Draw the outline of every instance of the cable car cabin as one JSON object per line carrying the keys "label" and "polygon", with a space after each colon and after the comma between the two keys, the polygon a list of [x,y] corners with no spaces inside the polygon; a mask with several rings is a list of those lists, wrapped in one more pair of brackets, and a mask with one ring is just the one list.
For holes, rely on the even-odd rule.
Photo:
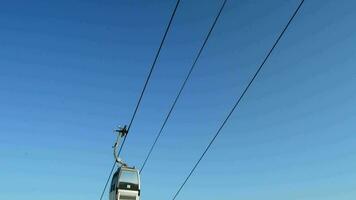
{"label": "cable car cabin", "polygon": [[113,176],[111,184],[109,196],[109,200],[139,200],[140,198],[140,179],[138,170],[134,168],[132,168],[125,166],[121,166],[115,173]]}

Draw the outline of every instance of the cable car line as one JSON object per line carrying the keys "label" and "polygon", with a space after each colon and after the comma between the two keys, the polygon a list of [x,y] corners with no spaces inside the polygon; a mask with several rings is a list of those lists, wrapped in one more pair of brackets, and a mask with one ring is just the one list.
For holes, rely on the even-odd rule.
{"label": "cable car line", "polygon": [[275,48],[286,31],[296,15],[300,9],[304,2],[304,0],[301,0],[301,1],[296,9],[290,18],[288,22],[284,27],[284,28],[273,45],[264,59],[253,76],[250,80],[248,84],[243,91],[224,120],[223,121],[219,128],[210,142],[207,146],[204,151],[195,164],[188,175],[175,194],[172,200],[175,200],[176,198],[179,194],[188,180],[192,175],[195,170],[207,152],[217,137],[236,108],[248,90],[266,62]]}
{"label": "cable car line", "polygon": [[103,190],[100,197],[100,200],[102,200],[104,194],[108,184],[110,180],[112,174],[114,170],[116,165],[116,161],[114,162],[112,167],[108,178],[106,182]]}
{"label": "cable car line", "polygon": [[[148,75],[145,82],[144,86],[142,90],[138,101],[128,127],[128,133],[130,129],[136,114],[143,96],[153,71],[159,56],[164,43],[167,35],[172,23],[174,17],[176,13],[178,7],[180,3],[180,0],[177,0],[175,7],[171,15],[169,22],[167,26],[164,34],[159,47],[155,56],[154,60],[152,64]],[[123,142],[124,144],[124,141]]]}
{"label": "cable car line", "polygon": [[191,67],[186,76],[180,88],[178,93],[173,102],[168,113],[167,114],[159,131],[152,145],[151,146],[149,151],[140,169],[141,174],[143,170],[155,146],[162,133],[165,126],[171,114],[174,109],[177,102],[192,72],[195,67],[198,60],[205,47],[208,40],[218,20],[227,1],[228,0],[224,0],[224,1],[220,8],[218,13],[215,18],[210,28],[208,33],[205,38],[203,43],[199,50],[197,55],[194,60]]}
{"label": "cable car line", "polygon": [[[159,56],[164,43],[169,30],[173,21],[174,15],[175,17],[176,12],[181,0],[177,0],[173,11],[170,17],[170,19],[168,24],[166,28],[158,49],[155,56],[152,64],[150,70],[146,79],[134,111],[127,129],[128,133],[132,125],[138,110],[143,96],[147,87],[149,81],[151,77],[152,73],[154,69]],[[102,200],[104,194],[110,179],[112,175],[115,168],[116,162],[115,160],[114,162],[110,172],[109,176],[106,182],[100,197],[100,200]],[[124,137],[123,141],[118,152],[118,156],[119,156],[125,143],[127,137],[127,133]]]}
{"label": "cable car line", "polygon": [[[152,73],[154,69],[159,56],[164,43],[167,35],[172,23],[178,7],[180,3],[181,0],[177,0],[176,4],[172,13],[168,24],[165,31],[159,47],[156,54],[147,77],[145,81],[144,86],[141,92],[139,99],[137,103],[133,114],[127,129],[127,131],[128,133],[130,129],[134,120],[140,104],[145,91],[147,87],[149,81],[151,77]],[[120,148],[119,153],[119,155],[126,141],[127,133],[124,138],[123,142]]]}

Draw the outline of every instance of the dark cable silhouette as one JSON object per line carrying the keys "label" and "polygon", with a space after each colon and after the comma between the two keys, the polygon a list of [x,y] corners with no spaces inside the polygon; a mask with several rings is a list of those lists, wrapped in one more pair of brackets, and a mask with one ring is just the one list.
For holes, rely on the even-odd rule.
{"label": "dark cable silhouette", "polygon": [[189,71],[188,72],[184,81],[180,88],[180,89],[171,106],[169,111],[166,116],[164,121],[154,141],[150,148],[150,149],[140,169],[141,174],[143,170],[155,146],[162,133],[165,126],[182,92],[192,72],[195,67],[198,60],[209,38],[220,16],[222,11],[225,6],[227,0],[224,0],[223,4],[222,4],[218,13],[216,16],[214,21],[199,51]]}
{"label": "dark cable silhouette", "polygon": [[230,111],[227,116],[223,121],[219,128],[210,142],[190,172],[175,194],[172,200],[175,200],[187,182],[207,152],[215,140],[226,123],[240,102],[251,85],[259,73],[266,62],[284,34],[287,29],[294,18],[300,9],[304,2],[304,0],[302,0],[297,8],[280,34],[272,47],[255,73],[242,93]]}

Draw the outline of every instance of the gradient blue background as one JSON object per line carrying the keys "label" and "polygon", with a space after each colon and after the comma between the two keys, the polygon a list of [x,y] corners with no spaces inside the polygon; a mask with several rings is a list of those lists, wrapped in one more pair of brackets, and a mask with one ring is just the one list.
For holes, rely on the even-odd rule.
{"label": "gradient blue background", "polygon": [[[23,200],[81,200],[98,199],[113,161],[111,146],[115,137],[112,131],[115,126],[128,123],[144,81],[175,2],[171,0],[151,1],[125,0],[86,1],[2,0],[0,9],[0,199]],[[182,192],[178,199],[234,199],[257,200],[266,199],[283,200],[287,199],[314,200],[345,200],[356,199],[356,51],[355,0],[319,1],[307,0],[300,12],[240,105]],[[142,176],[142,200],[170,199],[209,141],[225,116],[298,4],[297,0],[260,1],[256,0],[229,0],[227,5],[189,82]],[[133,165],[140,166],[185,75],[222,1],[194,1],[182,0],[172,27],[122,154],[124,160]]]}

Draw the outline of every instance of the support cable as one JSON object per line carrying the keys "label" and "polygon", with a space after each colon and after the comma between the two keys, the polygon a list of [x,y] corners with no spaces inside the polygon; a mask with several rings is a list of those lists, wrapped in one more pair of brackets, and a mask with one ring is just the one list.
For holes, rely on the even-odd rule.
{"label": "support cable", "polygon": [[180,88],[180,89],[171,106],[169,111],[166,116],[162,125],[152,145],[151,146],[149,151],[140,169],[141,174],[143,170],[155,146],[162,133],[165,126],[171,114],[174,109],[177,102],[192,72],[195,67],[198,60],[205,47],[208,40],[218,20],[227,1],[228,0],[224,0],[224,1],[219,10],[219,11],[214,20],[207,35],[206,36],[204,41],[198,52],[197,56],[196,56],[192,65],[186,76],[186,77]]}
{"label": "support cable", "polygon": [[299,4],[299,5],[292,15],[288,22],[285,26],[283,30],[280,34],[272,47],[262,62],[244,90],[230,111],[227,116],[223,121],[219,128],[210,142],[207,146],[204,151],[195,164],[184,181],[179,188],[172,199],[173,200],[177,199],[176,198],[179,194],[188,180],[192,175],[195,170],[207,152],[217,137],[236,108],[257,76],[266,62],[277,45],[289,26],[296,15],[300,9],[304,2],[304,0],[302,0]]}

